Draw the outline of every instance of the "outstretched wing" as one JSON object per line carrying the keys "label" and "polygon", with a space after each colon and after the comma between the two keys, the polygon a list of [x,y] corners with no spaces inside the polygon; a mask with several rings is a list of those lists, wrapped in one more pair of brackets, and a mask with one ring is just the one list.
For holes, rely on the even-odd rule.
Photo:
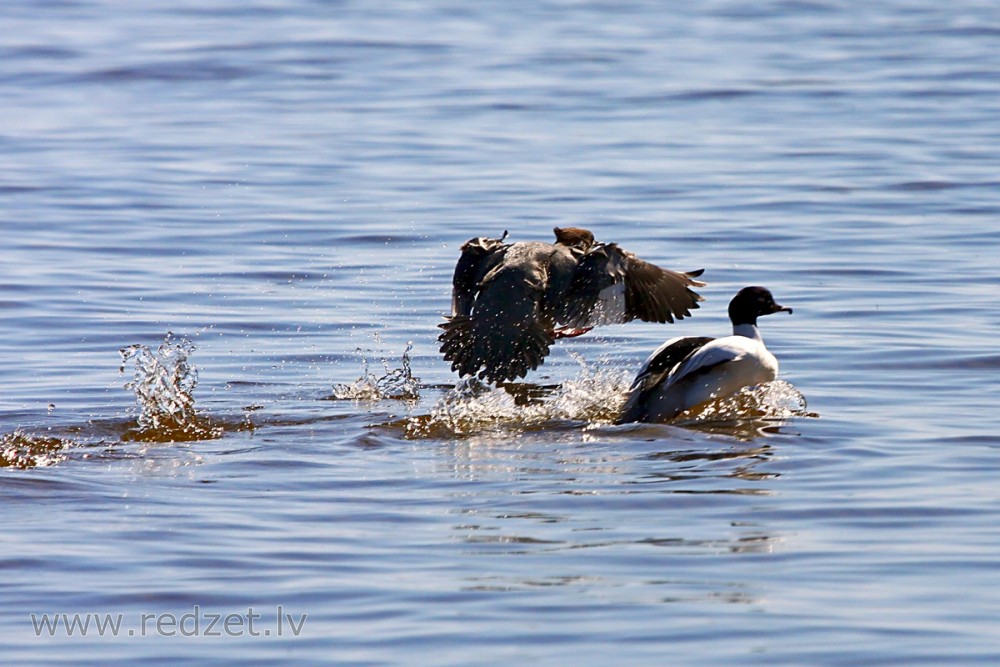
{"label": "outstretched wing", "polygon": [[706,284],[695,279],[704,271],[679,272],[661,268],[643,260],[613,244],[597,244],[580,258],[572,281],[558,312],[558,319],[563,324],[574,327],[589,327],[628,322],[637,319],[653,322],[669,322],[689,316],[703,298],[690,288]]}
{"label": "outstretched wing", "polygon": [[461,315],[467,316],[471,313],[479,287],[480,282],[487,272],[501,260],[504,249],[510,246],[503,243],[507,236],[507,231],[498,239],[483,237],[472,238],[461,247],[461,255],[456,265],[453,280],[452,305],[452,316]]}
{"label": "outstretched wing", "polygon": [[703,274],[704,269],[687,272],[680,272],[662,268],[641,259],[632,254],[616,247],[615,251],[623,255],[625,266],[625,291],[626,313],[631,317],[650,322],[671,322],[691,315],[690,310],[699,308],[699,302],[705,299],[690,288],[705,286],[704,282],[695,279]]}

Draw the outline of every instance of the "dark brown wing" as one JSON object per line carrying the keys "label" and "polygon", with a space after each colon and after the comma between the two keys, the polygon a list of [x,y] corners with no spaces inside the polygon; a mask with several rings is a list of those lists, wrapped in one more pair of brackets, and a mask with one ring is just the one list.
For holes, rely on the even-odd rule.
{"label": "dark brown wing", "polygon": [[624,256],[625,268],[625,308],[627,320],[636,319],[651,322],[671,322],[691,315],[691,310],[699,308],[699,302],[705,299],[690,288],[705,286],[704,282],[695,279],[704,273],[704,269],[688,272],[680,272],[658,267],[616,247]]}
{"label": "dark brown wing", "polygon": [[625,301],[624,297],[625,267],[620,257],[608,253],[607,246],[599,243],[588,252],[574,255],[576,263],[566,265],[564,278],[551,281],[554,288],[548,299],[553,305],[553,311],[557,320],[563,325],[582,328],[625,321]]}
{"label": "dark brown wing", "polygon": [[574,327],[588,327],[627,322],[636,319],[653,322],[670,322],[690,315],[690,310],[697,308],[702,297],[689,288],[705,285],[696,279],[704,270],[685,273],[664,269],[643,260],[613,244],[598,244],[581,257],[569,288],[557,313],[557,319],[563,324]]}
{"label": "dark brown wing", "polygon": [[462,253],[457,263],[453,277],[452,308],[452,315],[470,315],[479,289],[480,282],[487,272],[501,260],[504,249],[508,247],[503,242],[507,235],[506,230],[500,239],[479,237],[468,240],[461,248]]}

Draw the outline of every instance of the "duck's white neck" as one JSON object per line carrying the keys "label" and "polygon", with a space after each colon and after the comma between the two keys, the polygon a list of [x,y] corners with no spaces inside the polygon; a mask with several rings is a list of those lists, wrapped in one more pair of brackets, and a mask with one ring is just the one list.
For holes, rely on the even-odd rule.
{"label": "duck's white neck", "polygon": [[761,342],[763,342],[758,329],[754,324],[742,323],[744,324],[734,324],[733,329],[733,335],[746,337]]}

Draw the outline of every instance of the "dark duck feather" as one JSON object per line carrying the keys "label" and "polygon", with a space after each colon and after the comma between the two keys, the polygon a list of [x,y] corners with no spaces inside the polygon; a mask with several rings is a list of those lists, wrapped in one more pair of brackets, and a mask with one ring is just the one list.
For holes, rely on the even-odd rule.
{"label": "dark duck feather", "polygon": [[440,351],[461,376],[477,376],[494,384],[522,377],[542,364],[556,338],[579,335],[596,326],[639,320],[664,323],[689,316],[703,298],[690,288],[705,285],[697,279],[704,271],[679,272],[660,268],[611,243],[595,242],[592,232],[578,228],[555,228],[556,243],[532,242],[505,243],[506,233],[500,238],[473,238],[464,244],[453,277],[452,312],[440,326]]}

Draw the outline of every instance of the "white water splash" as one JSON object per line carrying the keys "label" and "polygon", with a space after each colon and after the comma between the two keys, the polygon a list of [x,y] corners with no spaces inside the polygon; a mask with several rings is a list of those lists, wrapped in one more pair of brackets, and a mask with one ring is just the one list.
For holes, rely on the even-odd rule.
{"label": "white water splash", "polygon": [[155,352],[144,345],[136,344],[121,349],[122,365],[119,373],[124,373],[129,360],[135,363],[132,379],[123,388],[134,392],[138,410],[137,421],[140,439],[170,440],[175,439],[197,439],[220,436],[222,429],[212,429],[203,424],[195,410],[193,393],[198,381],[197,369],[188,359],[196,348],[186,337],[175,341],[169,331]]}
{"label": "white water splash", "polygon": [[[590,366],[580,357],[573,355],[581,367],[579,373],[559,386],[548,389],[528,384],[509,384],[497,389],[473,378],[461,380],[434,405],[429,415],[413,416],[406,421],[406,433],[412,437],[430,437],[466,436],[491,431],[499,434],[550,427],[559,422],[585,422],[587,426],[613,424],[619,415],[632,380],[632,372],[608,368],[602,361]],[[791,384],[780,380],[754,387],[747,387],[737,394],[708,403],[679,416],[673,423],[685,426],[716,425],[728,423],[739,425],[748,422],[777,422],[796,416],[807,415],[805,397]]]}
{"label": "white water splash", "polygon": [[581,357],[575,357],[581,366],[580,372],[573,378],[550,390],[529,384],[509,384],[502,388],[491,387],[474,378],[462,379],[436,403],[430,414],[409,418],[406,429],[409,436],[416,437],[451,435],[464,436],[488,430],[533,429],[558,421],[611,422],[620,410],[630,377],[628,372],[599,367],[589,367]]}
{"label": "white water splash", "polygon": [[[400,367],[391,369],[387,357],[380,358],[385,373],[379,377],[370,371],[368,358],[360,347],[356,350],[362,358],[363,369],[361,377],[349,384],[338,384],[333,387],[333,398],[343,400],[380,400],[384,399],[415,400],[420,397],[419,378],[413,376],[409,354],[412,349],[412,342],[408,342],[407,346],[402,355]],[[376,336],[376,343],[380,341]]]}
{"label": "white water splash", "polygon": [[761,421],[781,421],[797,416],[808,416],[806,399],[803,394],[791,384],[783,380],[776,380],[764,384],[744,388],[735,394],[703,404],[678,416],[673,422],[685,425],[695,423],[733,422],[750,419]]}

